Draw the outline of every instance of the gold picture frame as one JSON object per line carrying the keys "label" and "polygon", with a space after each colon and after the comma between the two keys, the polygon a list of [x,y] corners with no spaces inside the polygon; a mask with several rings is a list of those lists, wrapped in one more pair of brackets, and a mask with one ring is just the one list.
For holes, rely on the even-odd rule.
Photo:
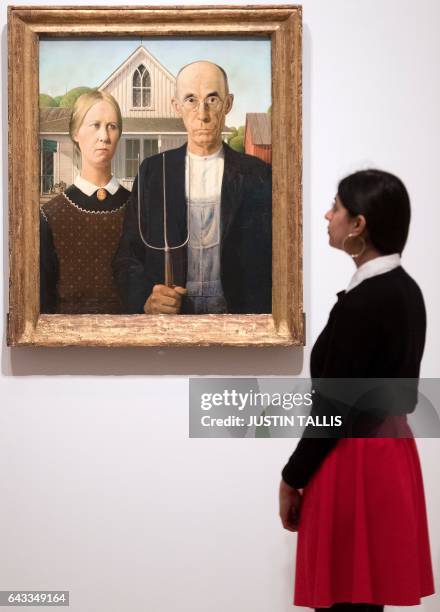
{"label": "gold picture frame", "polygon": [[[10,270],[8,332],[7,340],[9,346],[160,346],[302,346],[304,342],[304,319],[302,301],[302,145],[301,74],[302,11],[300,6],[286,5],[261,6],[101,7],[78,6],[62,7],[12,6],[8,8],[9,128],[8,152],[9,164],[9,264]],[[39,295],[39,96],[39,37],[106,37],[115,35],[144,37],[267,36],[271,41],[272,87],[273,190],[272,313],[252,315],[82,315],[40,314]]]}

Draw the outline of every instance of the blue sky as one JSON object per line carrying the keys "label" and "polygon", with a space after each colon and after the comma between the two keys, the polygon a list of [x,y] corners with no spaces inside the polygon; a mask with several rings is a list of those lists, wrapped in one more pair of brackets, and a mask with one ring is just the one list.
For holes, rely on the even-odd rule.
{"label": "blue sky", "polygon": [[75,86],[98,86],[142,43],[174,76],[182,66],[192,61],[203,59],[212,61],[222,66],[227,72],[230,85],[230,91],[235,94],[234,106],[227,119],[227,125],[232,126],[244,125],[246,112],[266,112],[271,103],[270,41],[266,39],[156,39],[60,39],[40,40],[40,92],[53,96],[62,95]]}

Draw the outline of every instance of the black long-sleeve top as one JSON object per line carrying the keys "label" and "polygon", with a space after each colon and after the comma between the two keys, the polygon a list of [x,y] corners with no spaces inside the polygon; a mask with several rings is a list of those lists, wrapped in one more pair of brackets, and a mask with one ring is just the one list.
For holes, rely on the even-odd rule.
{"label": "black long-sleeve top", "polygon": [[[390,271],[367,279],[347,293],[343,291],[338,294],[338,300],[331,312],[327,323],[312,349],[310,366],[312,379],[335,379],[339,378],[376,379],[407,378],[417,381],[425,342],[426,316],[422,294],[416,283],[400,266]],[[308,437],[311,432],[306,430],[297,447],[282,472],[283,481],[296,488],[304,488],[326,457],[339,441],[336,433],[332,432],[333,437],[322,438]],[[318,395],[312,407],[312,415],[325,414],[330,404]],[[401,413],[411,412],[417,403],[416,389],[401,406]],[[351,435],[347,430],[341,429],[339,437]],[[353,418],[347,420],[353,429]],[[330,409],[335,410],[334,404]]]}

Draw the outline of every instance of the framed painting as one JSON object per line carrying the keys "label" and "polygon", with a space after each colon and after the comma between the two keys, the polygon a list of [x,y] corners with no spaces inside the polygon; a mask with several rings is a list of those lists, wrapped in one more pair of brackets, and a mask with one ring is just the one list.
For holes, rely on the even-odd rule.
{"label": "framed painting", "polygon": [[300,346],[304,344],[304,317],[302,307],[302,249],[301,6],[95,7],[8,7],[9,90],[9,231],[10,275],[8,344],[43,346]]}

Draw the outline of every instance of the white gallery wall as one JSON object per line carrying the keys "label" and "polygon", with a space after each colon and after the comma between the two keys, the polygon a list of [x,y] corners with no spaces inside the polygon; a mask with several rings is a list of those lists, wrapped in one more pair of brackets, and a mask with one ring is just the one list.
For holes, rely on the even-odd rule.
{"label": "white gallery wall", "polygon": [[[226,349],[160,350],[138,349],[8,349],[5,344],[7,301],[7,7],[1,3],[1,115],[2,125],[1,170],[3,236],[1,301],[2,344],[0,390],[0,589],[70,589],[73,612],[171,612],[288,612],[292,605],[295,536],[282,531],[278,521],[276,496],[280,469],[293,448],[295,440],[257,439],[188,440],[188,375],[278,375],[307,376],[310,347],[325,322],[338,290],[346,287],[354,268],[348,257],[329,248],[323,215],[332,202],[338,179],[352,171],[374,165],[402,176],[411,195],[413,211],[411,234],[402,262],[423,289],[428,313],[428,337],[422,371],[424,377],[438,377],[440,369],[440,155],[440,3],[436,0],[303,0],[304,174],[304,299],[307,318],[307,346],[303,349]],[[436,584],[440,588],[440,440],[418,440],[425,480]],[[440,611],[440,596],[430,597],[413,610]]]}

